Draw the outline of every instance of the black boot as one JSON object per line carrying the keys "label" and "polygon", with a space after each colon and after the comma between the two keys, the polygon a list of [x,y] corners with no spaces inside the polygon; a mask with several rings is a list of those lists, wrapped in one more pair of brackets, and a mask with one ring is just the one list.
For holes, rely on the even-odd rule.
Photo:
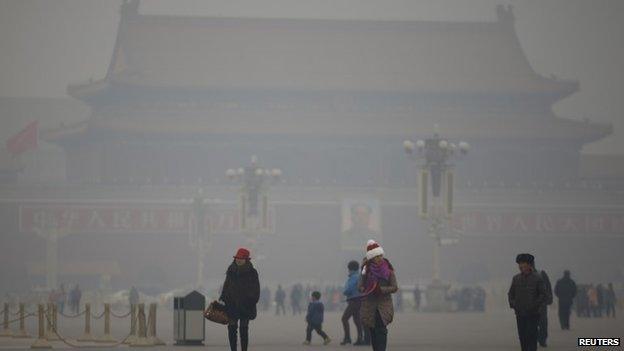
{"label": "black boot", "polygon": [[228,325],[228,334],[230,347],[231,351],[237,351],[237,326],[235,325]]}
{"label": "black boot", "polygon": [[241,351],[247,351],[248,345],[248,327],[240,327],[240,335]]}
{"label": "black boot", "polygon": [[341,343],[340,344],[340,345],[344,345],[351,344],[352,342],[350,337],[345,337]]}

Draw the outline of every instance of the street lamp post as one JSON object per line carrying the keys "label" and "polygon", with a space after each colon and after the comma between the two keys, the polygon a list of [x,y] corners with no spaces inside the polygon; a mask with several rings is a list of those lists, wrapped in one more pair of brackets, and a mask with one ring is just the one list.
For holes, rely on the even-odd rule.
{"label": "street lamp post", "polygon": [[[412,158],[420,163],[419,182],[419,213],[422,219],[429,219],[428,233],[434,240],[432,254],[433,263],[432,268],[432,283],[428,289],[428,299],[434,300],[429,305],[432,310],[445,310],[444,299],[447,287],[442,284],[440,278],[439,251],[442,244],[453,243],[458,239],[448,239],[442,238],[443,233],[449,232],[450,225],[448,220],[453,213],[454,174],[452,170],[453,166],[452,160],[463,157],[467,154],[470,147],[468,143],[462,142],[455,144],[439,136],[437,132],[432,137],[414,142],[407,140],[403,142],[404,151]],[[429,188],[431,182],[432,204],[428,202]]]}
{"label": "street lamp post", "polygon": [[251,159],[251,164],[243,168],[233,169],[227,169],[226,176],[232,181],[241,184],[240,195],[240,226],[242,232],[249,234],[252,244],[255,244],[255,236],[258,231],[264,231],[269,230],[268,205],[268,190],[270,185],[276,183],[282,175],[282,171],[278,168],[266,169],[259,166],[257,157],[254,155]]}

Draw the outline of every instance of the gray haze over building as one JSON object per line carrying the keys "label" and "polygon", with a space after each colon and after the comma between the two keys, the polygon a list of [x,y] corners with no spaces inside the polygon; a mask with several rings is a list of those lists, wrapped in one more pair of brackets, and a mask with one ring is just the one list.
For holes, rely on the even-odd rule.
{"label": "gray haze over building", "polygon": [[[442,0],[386,1],[364,0],[313,1],[297,0],[176,1],[154,0],[141,4],[141,14],[176,14],[197,16],[362,19],[471,21],[492,20],[495,16],[495,5],[500,4],[512,4],[515,8],[517,36],[531,65],[538,73],[547,76],[552,74],[563,79],[572,79],[580,81],[580,91],[553,106],[557,115],[575,119],[587,118],[595,122],[614,123],[614,134],[600,141],[586,146],[583,151],[589,153],[620,153],[624,148],[624,101],[621,97],[624,90],[624,71],[620,65],[624,60],[624,47],[621,43],[621,37],[624,33],[624,3],[618,0],[587,1],[583,0],[510,1],[494,0]],[[113,49],[118,19],[119,1],[60,0],[56,1],[34,0],[17,1],[1,0],[0,8],[0,97],[65,97],[67,84],[83,82],[89,78],[98,79],[104,76]],[[0,136],[5,138],[22,127],[18,122],[0,130]]]}
{"label": "gray haze over building", "polygon": [[[394,266],[405,305],[415,306],[414,286],[422,288],[425,311],[462,311],[460,295],[467,292],[483,297],[480,307],[467,310],[489,313],[482,325],[479,316],[407,313],[397,344],[416,345],[409,328],[417,324],[441,330],[464,324],[453,340],[421,330],[420,343],[460,342],[479,334],[472,346],[501,350],[514,343],[513,314],[506,299],[510,280],[517,273],[516,254],[534,253],[538,269],[546,269],[553,283],[570,269],[580,288],[612,282],[620,299],[624,293],[624,73],[624,0],[579,0],[186,0],[103,1],[79,0],[0,0],[0,295],[39,302],[61,284],[80,285],[94,306],[111,300],[126,308],[128,288],[136,286],[143,296],[166,306],[165,329],[171,336],[171,296],[196,289],[216,299],[237,248],[249,247],[263,287],[290,289],[298,284],[323,290],[331,327],[338,328],[347,261],[362,261],[369,238],[377,240]],[[268,348],[284,340],[292,344],[300,318],[287,325],[267,309],[260,318],[258,334]],[[621,321],[587,319],[573,333],[621,331]],[[575,334],[554,331],[555,351]],[[39,121],[37,140],[32,128],[12,138],[33,120]]]}

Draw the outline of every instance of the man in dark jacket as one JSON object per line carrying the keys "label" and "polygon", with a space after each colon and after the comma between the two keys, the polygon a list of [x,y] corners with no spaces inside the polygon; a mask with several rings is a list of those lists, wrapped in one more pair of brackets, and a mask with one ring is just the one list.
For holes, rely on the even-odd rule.
{"label": "man in dark jacket", "polygon": [[531,254],[519,254],[516,258],[520,273],[514,276],[508,293],[508,299],[510,307],[515,310],[518,333],[522,351],[535,351],[537,348],[537,327],[540,316],[540,312],[546,304],[547,298],[547,294],[544,282],[541,276],[533,270],[532,265],[534,258]]}
{"label": "man in dark jacket", "polygon": [[569,322],[572,304],[577,293],[577,287],[573,279],[571,279],[569,270],[565,270],[563,278],[559,279],[556,284],[554,292],[558,299],[558,312],[560,324],[562,330],[569,330],[570,328]]}
{"label": "man in dark jacket", "polygon": [[552,286],[549,278],[547,274],[544,270],[539,271],[535,266],[535,263],[532,264],[533,270],[539,274],[544,282],[545,289],[547,294],[546,299],[546,303],[542,307],[540,314],[540,318],[538,324],[538,342],[541,347],[547,347],[548,327],[548,313],[547,315],[548,308],[547,306],[552,304],[553,302]]}
{"label": "man in dark jacket", "polygon": [[248,325],[250,320],[254,320],[257,315],[257,311],[256,306],[259,300],[260,294],[260,287],[258,273],[251,263],[249,250],[244,248],[240,248],[234,257],[234,261],[228,268],[220,299],[225,303],[227,313],[230,320],[228,327],[229,344],[232,351],[237,351],[237,334],[240,320],[240,342],[242,351],[247,351],[248,343]]}
{"label": "man in dark jacket", "polygon": [[284,315],[286,314],[285,303],[286,294],[281,285],[278,285],[278,288],[275,293],[276,311],[276,315],[279,315],[280,311],[281,308],[281,310]]}
{"label": "man in dark jacket", "polygon": [[303,289],[301,285],[299,284],[295,284],[291,289],[290,298],[293,315],[301,314],[302,313],[301,308],[301,301],[300,303],[303,293]]}

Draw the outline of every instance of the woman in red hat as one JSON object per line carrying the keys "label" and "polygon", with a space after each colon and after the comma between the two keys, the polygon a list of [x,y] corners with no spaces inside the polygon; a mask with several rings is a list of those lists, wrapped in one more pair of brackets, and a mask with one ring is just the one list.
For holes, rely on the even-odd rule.
{"label": "woman in red hat", "polygon": [[260,287],[258,273],[251,263],[249,250],[240,247],[237,252],[231,265],[227,269],[226,276],[221,295],[219,299],[224,302],[230,322],[228,326],[228,332],[230,347],[232,351],[237,351],[237,336],[238,330],[240,327],[240,342],[242,351],[247,351],[248,343],[248,325],[250,320],[255,320],[257,313],[256,306],[259,300],[260,292]]}

